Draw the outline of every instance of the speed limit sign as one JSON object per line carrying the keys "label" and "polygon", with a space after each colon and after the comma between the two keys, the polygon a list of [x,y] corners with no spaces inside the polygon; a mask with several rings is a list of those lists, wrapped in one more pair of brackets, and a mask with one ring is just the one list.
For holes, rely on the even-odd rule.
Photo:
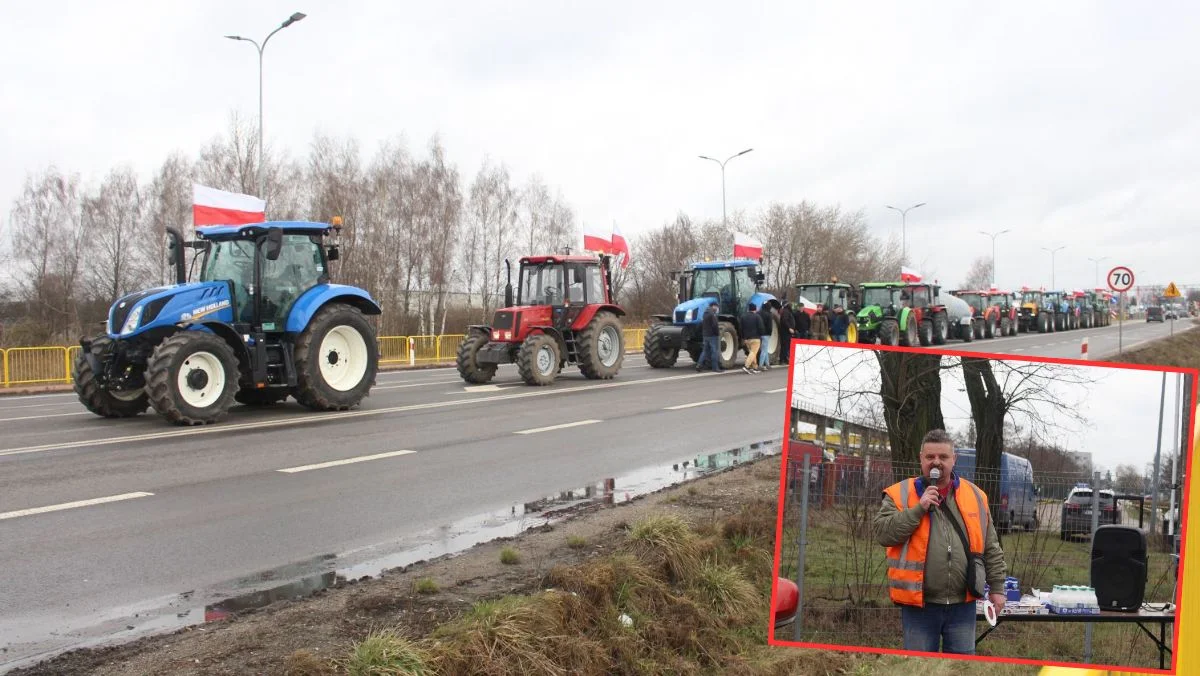
{"label": "speed limit sign", "polygon": [[1111,290],[1118,292],[1124,292],[1130,290],[1134,284],[1134,274],[1129,268],[1122,266],[1118,266],[1109,271],[1108,276],[1108,283]]}

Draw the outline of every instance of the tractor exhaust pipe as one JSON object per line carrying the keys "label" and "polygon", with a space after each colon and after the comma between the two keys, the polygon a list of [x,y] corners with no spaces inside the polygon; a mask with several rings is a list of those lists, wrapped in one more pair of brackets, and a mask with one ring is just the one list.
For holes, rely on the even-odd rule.
{"label": "tractor exhaust pipe", "polygon": [[173,227],[166,227],[165,230],[168,237],[168,263],[175,268],[175,276],[177,285],[186,283],[185,257],[184,254],[184,239],[182,233],[177,229]]}
{"label": "tractor exhaust pipe", "polygon": [[511,264],[509,260],[505,259],[507,282],[506,280],[505,295],[505,303],[504,307],[513,307],[514,302],[513,295],[513,290],[511,282]]}

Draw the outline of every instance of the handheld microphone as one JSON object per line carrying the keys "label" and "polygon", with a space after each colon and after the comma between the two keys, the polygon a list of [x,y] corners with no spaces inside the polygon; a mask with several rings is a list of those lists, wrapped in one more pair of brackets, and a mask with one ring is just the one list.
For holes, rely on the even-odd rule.
{"label": "handheld microphone", "polygon": [[936,467],[931,468],[929,475],[931,480],[936,481],[940,480],[941,473],[940,468]]}

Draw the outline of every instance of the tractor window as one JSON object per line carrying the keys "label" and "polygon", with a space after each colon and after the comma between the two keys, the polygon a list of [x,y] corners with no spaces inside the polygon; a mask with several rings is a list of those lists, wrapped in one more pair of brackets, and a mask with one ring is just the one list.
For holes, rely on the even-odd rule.
{"label": "tractor window", "polygon": [[602,271],[600,266],[589,266],[586,268],[587,298],[587,303],[602,303],[607,302],[606,295],[606,291]]}
{"label": "tractor window", "polygon": [[567,300],[572,304],[583,304],[585,301],[585,270],[583,266],[578,264],[572,264],[565,267],[567,278]]}
{"label": "tractor window", "polygon": [[738,267],[733,270],[733,274],[736,291],[736,298],[738,307],[744,310],[749,302],[750,298],[755,294],[756,287],[750,275],[752,269],[748,267]]}
{"label": "tractor window", "polygon": [[882,288],[868,288],[864,290],[863,306],[878,306],[885,308],[894,303],[894,289]]}
{"label": "tractor window", "polygon": [[225,240],[213,242],[201,273],[201,281],[229,281],[233,283],[234,293],[234,314],[236,321],[252,321],[252,308],[251,295],[254,276],[254,243],[249,240]]}
{"label": "tractor window", "polygon": [[710,297],[721,300],[722,306],[732,306],[736,299],[733,292],[731,271],[727,269],[697,269],[694,274],[692,298]]}
{"label": "tractor window", "polygon": [[561,305],[563,300],[562,291],[562,266],[552,263],[543,263],[534,265],[523,266],[520,273],[519,295],[518,302],[523,305]]}
{"label": "tractor window", "polygon": [[284,234],[280,256],[274,261],[262,259],[262,281],[263,287],[262,322],[267,323],[281,323],[285,320],[293,302],[305,291],[323,281],[326,277],[320,245],[307,235]]}

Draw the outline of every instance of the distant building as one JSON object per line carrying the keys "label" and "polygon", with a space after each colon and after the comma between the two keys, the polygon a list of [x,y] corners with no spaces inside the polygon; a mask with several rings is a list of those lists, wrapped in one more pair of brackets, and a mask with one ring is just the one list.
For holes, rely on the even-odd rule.
{"label": "distant building", "polygon": [[1092,453],[1089,451],[1064,451],[1064,454],[1077,464],[1081,469],[1086,471],[1090,474],[1093,470],[1093,464]]}

